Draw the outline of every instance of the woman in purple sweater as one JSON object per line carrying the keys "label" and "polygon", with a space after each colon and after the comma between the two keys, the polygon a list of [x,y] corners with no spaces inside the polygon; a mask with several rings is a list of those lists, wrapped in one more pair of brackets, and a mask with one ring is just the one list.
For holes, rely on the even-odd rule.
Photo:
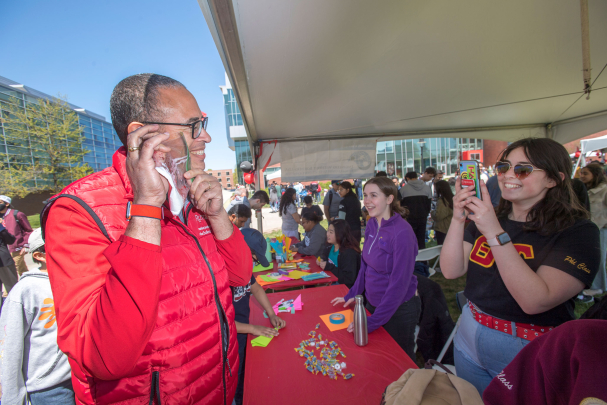
{"label": "woman in purple sweater", "polygon": [[[369,180],[364,187],[364,205],[372,217],[367,224],[360,271],[355,283],[345,297],[338,297],[332,300],[333,306],[343,302],[345,308],[354,301],[354,297],[365,292],[367,300],[366,307],[372,315],[368,317],[368,333],[372,332],[382,326],[411,358],[415,361],[414,344],[414,333],[421,311],[421,302],[417,292],[417,279],[413,274],[418,249],[417,240],[411,226],[400,216],[404,211],[399,202],[397,189],[391,180],[385,177],[377,177]],[[353,332],[353,323],[348,326],[348,332]]]}

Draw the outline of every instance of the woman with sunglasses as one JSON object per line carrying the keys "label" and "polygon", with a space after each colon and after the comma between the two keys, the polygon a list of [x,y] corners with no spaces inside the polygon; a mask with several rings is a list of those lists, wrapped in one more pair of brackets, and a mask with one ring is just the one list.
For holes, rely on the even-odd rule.
{"label": "woman with sunglasses", "polygon": [[[563,146],[548,138],[526,138],[513,143],[506,148],[496,166],[502,199],[498,208],[494,211],[486,185],[481,181],[482,200],[475,197],[475,189],[461,187],[461,180],[457,179],[453,218],[441,254],[441,270],[446,278],[453,279],[467,274],[465,293],[468,303],[463,310],[460,326],[455,338],[455,364],[458,376],[470,381],[481,394],[493,378],[500,373],[526,344],[565,322],[574,319],[574,297],[591,284],[599,264],[599,231],[595,224],[588,220],[588,212],[578,204],[571,187],[571,165],[569,155]],[[466,217],[474,221],[465,229]]]}
{"label": "woman with sunglasses", "polygon": [[597,163],[591,163],[582,169],[580,173],[580,179],[586,186],[588,190],[588,198],[590,201],[590,211],[592,221],[599,227],[600,231],[601,260],[598,272],[593,282],[590,290],[585,290],[584,293],[591,296],[601,294],[607,290],[607,285],[605,263],[607,248],[607,182],[603,170],[603,166]]}

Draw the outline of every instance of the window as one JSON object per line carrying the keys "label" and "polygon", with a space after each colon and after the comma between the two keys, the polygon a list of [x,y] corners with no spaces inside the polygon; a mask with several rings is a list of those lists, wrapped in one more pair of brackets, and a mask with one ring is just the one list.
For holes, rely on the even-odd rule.
{"label": "window", "polygon": [[215,175],[218,177],[221,177],[221,172],[219,172]]}
{"label": "window", "polygon": [[230,172],[229,174],[229,171],[226,171],[226,176],[229,176]]}
{"label": "window", "polygon": [[470,154],[470,160],[475,160],[480,161],[480,153],[474,153]]}

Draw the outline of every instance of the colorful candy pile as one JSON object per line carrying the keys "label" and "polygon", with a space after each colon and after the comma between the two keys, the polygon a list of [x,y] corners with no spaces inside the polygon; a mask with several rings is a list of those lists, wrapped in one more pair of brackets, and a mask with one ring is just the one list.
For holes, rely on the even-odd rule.
{"label": "colorful candy pile", "polygon": [[[294,350],[299,353],[300,357],[307,357],[304,365],[308,371],[315,374],[322,373],[323,376],[328,376],[330,379],[337,380],[337,376],[340,375],[346,380],[351,379],[355,374],[347,374],[342,371],[346,368],[346,363],[337,361],[337,357],[341,355],[345,359],[345,355],[337,343],[333,341],[329,342],[327,338],[323,339],[320,332],[316,338],[316,330],[320,328],[320,324],[317,324],[315,329],[308,334],[311,338],[301,342],[298,348]],[[316,349],[320,349],[319,358],[317,358],[314,351]]]}

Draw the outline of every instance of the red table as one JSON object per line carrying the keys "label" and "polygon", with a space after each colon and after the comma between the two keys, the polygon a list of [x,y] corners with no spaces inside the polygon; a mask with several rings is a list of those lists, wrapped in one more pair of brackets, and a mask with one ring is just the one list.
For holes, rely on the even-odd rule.
{"label": "red table", "polygon": [[[301,294],[304,305],[302,311],[298,311],[294,314],[284,313],[279,314],[287,323],[286,328],[280,330],[280,335],[274,338],[266,348],[252,347],[250,342],[255,336],[249,335],[246,356],[244,392],[244,404],[266,404],[295,405],[328,404],[332,405],[347,404],[351,405],[366,404],[376,405],[380,403],[382,394],[387,386],[398,379],[407,369],[418,367],[382,327],[369,335],[369,344],[364,347],[358,347],[354,342],[353,335],[345,330],[330,332],[318,316],[343,310],[342,306],[333,307],[330,302],[333,298],[346,295],[348,288],[343,285],[268,294],[271,305],[282,299],[292,299]],[[308,333],[315,328],[316,323],[322,324],[317,332],[339,344],[346,356],[342,361],[347,363],[346,372],[356,374],[351,380],[345,380],[340,376],[336,381],[320,374],[315,375],[306,370],[304,366],[306,358],[301,356],[294,350],[301,341],[309,338]],[[268,319],[263,318],[261,305],[251,295],[250,306],[250,323],[270,326]]]}
{"label": "red table", "polygon": [[[330,278],[324,278],[308,281],[302,279],[286,281],[265,285],[263,286],[264,290],[272,289],[273,291],[282,290],[290,288],[311,286],[328,285],[338,281],[337,277],[331,271],[324,271]],[[301,258],[306,262],[310,263],[310,273],[313,273],[323,271],[322,268],[317,265],[315,256],[302,256],[299,254],[295,254],[293,258],[297,259]],[[252,273],[257,277],[259,275],[263,275],[278,271],[277,263],[273,260],[273,270]]]}

